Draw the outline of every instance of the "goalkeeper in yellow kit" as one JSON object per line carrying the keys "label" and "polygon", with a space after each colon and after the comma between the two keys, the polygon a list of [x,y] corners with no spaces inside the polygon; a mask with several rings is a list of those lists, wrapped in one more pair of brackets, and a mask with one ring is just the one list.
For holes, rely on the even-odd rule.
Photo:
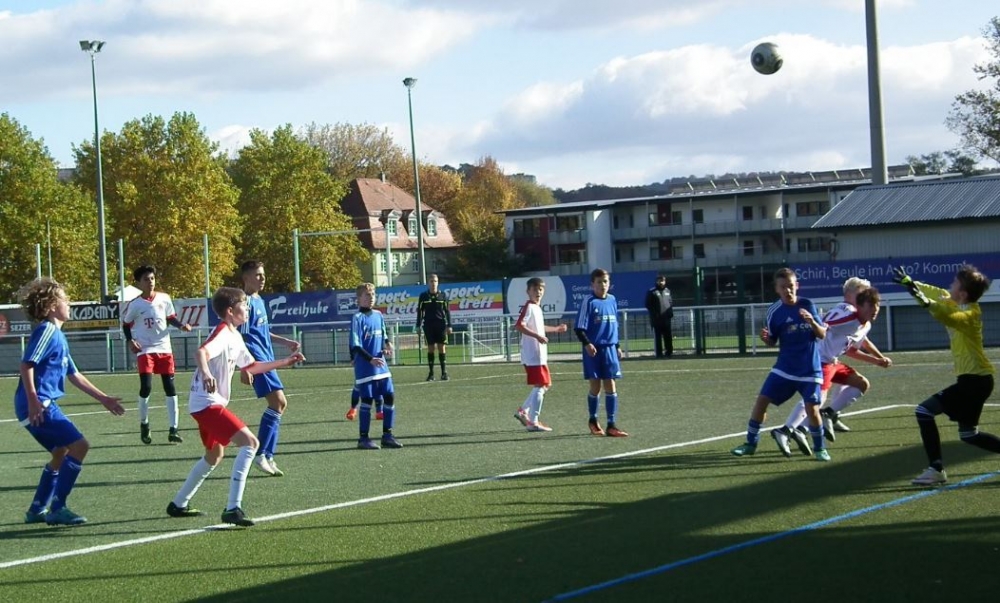
{"label": "goalkeeper in yellow kit", "polygon": [[895,268],[894,281],[904,286],[920,305],[928,309],[932,316],[947,328],[958,382],[933,395],[916,407],[916,415],[924,448],[929,462],[928,468],[911,481],[914,485],[931,486],[943,484],[947,479],[942,460],[942,447],[935,417],[943,413],[958,424],[959,435],[962,441],[995,453],[1000,453],[1000,438],[977,429],[983,406],[993,391],[995,370],[984,352],[982,312],[978,301],[989,287],[991,281],[973,266],[962,265],[948,290],[912,280],[902,268]]}

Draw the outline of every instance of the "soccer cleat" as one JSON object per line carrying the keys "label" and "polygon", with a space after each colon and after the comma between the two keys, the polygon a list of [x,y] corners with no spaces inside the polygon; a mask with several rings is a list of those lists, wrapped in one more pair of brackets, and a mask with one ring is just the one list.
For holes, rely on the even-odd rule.
{"label": "soccer cleat", "polygon": [[189,507],[191,506],[179,507],[172,501],[168,505],[166,511],[169,516],[174,518],[197,517],[205,514],[199,510]]}
{"label": "soccer cleat", "polygon": [[757,446],[748,442],[747,442],[731,450],[731,454],[738,457],[751,456],[755,454]]}
{"label": "soccer cleat", "polygon": [[789,443],[790,436],[787,432],[787,428],[783,426],[783,427],[773,430],[771,433],[772,438],[774,439],[779,450],[786,458],[790,458],[792,455]]}
{"label": "soccer cleat", "polygon": [[605,432],[596,419],[591,419],[588,423],[591,434],[597,436],[604,436]]}
{"label": "soccer cleat", "polygon": [[269,461],[270,466],[274,473],[273,475],[276,477],[281,477],[285,475],[283,471],[278,468],[273,458],[270,458]]}
{"label": "soccer cleat", "polygon": [[441,379],[442,381],[446,381],[450,380],[450,378],[447,372],[442,372],[441,375]]}
{"label": "soccer cleat", "polygon": [[398,449],[404,446],[394,438],[393,434],[389,433],[381,435],[381,445],[383,448]]}
{"label": "soccer cleat", "polygon": [[263,454],[258,454],[254,459],[254,465],[262,472],[270,476],[276,476],[275,472],[269,461]]}
{"label": "soccer cleat", "polygon": [[348,411],[345,416],[346,420],[350,421],[354,421],[357,416],[358,412],[356,408],[352,407]]}
{"label": "soccer cleat", "polygon": [[183,441],[182,437],[180,436],[176,427],[173,427],[169,429],[168,440],[171,443],[182,443]]}
{"label": "soccer cleat", "polygon": [[221,518],[222,522],[244,527],[249,527],[255,525],[253,521],[245,516],[244,512],[239,506],[232,509],[228,509],[223,512]]}
{"label": "soccer cleat", "polygon": [[944,484],[947,480],[947,473],[943,470],[938,470],[933,467],[929,467],[911,481],[911,484],[923,486],[932,486]]}
{"label": "soccer cleat", "polygon": [[384,412],[382,411],[377,411],[375,415],[375,419],[379,421],[385,420],[384,419]]}
{"label": "soccer cleat", "polygon": [[428,373],[426,380],[426,381],[431,382],[429,381],[434,381],[434,375],[433,371],[432,371]]}
{"label": "soccer cleat", "polygon": [[824,462],[828,462],[832,460],[831,456],[825,448],[816,450],[814,454],[814,458],[818,461]]}
{"label": "soccer cleat", "polygon": [[523,408],[519,408],[514,414],[514,418],[518,421],[524,426],[526,427],[531,423],[526,413]]}
{"label": "soccer cleat", "polygon": [[26,524],[46,523],[47,510],[44,509],[36,513],[29,511],[26,512],[24,522]]}
{"label": "soccer cleat", "polygon": [[67,507],[63,507],[57,511],[47,513],[45,517],[46,524],[51,525],[65,525],[70,526],[81,525],[87,522],[86,518],[76,514]]}
{"label": "soccer cleat", "polygon": [[363,437],[358,440],[357,448],[367,450],[377,450],[380,448],[379,445],[368,437]]}
{"label": "soccer cleat", "polygon": [[527,431],[532,432],[551,432],[552,428],[540,422],[531,423],[529,422],[526,426]]}
{"label": "soccer cleat", "polygon": [[807,433],[797,428],[795,429],[790,429],[787,433],[796,444],[803,455],[808,456],[812,456],[812,450],[809,441],[811,436]]}
{"label": "soccer cleat", "polygon": [[630,435],[623,430],[622,430],[613,424],[609,424],[606,430],[606,436],[611,437],[627,437]]}
{"label": "soccer cleat", "polygon": [[140,438],[143,443],[148,445],[152,443],[152,440],[150,436],[150,429],[148,423],[140,423]]}

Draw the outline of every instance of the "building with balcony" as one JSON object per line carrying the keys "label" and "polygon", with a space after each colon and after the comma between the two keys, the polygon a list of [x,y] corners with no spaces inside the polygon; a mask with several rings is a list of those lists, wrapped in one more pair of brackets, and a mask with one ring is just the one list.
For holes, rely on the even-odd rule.
{"label": "building with balcony", "polygon": [[[529,257],[540,274],[580,275],[599,267],[615,272],[655,271],[665,273],[678,287],[670,286],[681,303],[695,300],[694,286],[687,283],[697,267],[704,273],[705,301],[725,302],[739,290],[741,301],[764,299],[764,289],[773,270],[780,265],[834,260],[838,249],[832,231],[812,229],[815,223],[860,186],[871,183],[870,168],[754,176],[739,180],[693,180],[673,187],[669,194],[637,198],[587,201],[505,211],[505,224],[511,252]],[[910,182],[917,180],[908,164],[889,168],[890,182]]]}

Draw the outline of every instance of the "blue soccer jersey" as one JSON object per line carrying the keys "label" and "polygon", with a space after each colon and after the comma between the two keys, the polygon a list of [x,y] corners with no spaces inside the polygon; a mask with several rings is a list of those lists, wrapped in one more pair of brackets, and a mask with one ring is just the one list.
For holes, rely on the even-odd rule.
{"label": "blue soccer jersey", "polygon": [[359,310],[352,319],[350,346],[355,353],[354,358],[354,365],[355,381],[357,385],[390,378],[391,374],[387,365],[379,367],[374,366],[366,360],[364,354],[358,353],[359,349],[366,353],[371,357],[383,357],[383,352],[387,339],[387,333],[383,315],[377,310]]}
{"label": "blue soccer jersey", "polygon": [[266,304],[259,294],[248,295],[247,303],[248,307],[248,317],[246,322],[240,326],[239,330],[250,353],[258,361],[273,361],[275,357],[271,341],[271,336]]}
{"label": "blue soccer jersey", "polygon": [[589,341],[597,347],[606,346],[613,346],[619,344],[617,316],[618,310],[616,299],[614,295],[609,294],[604,298],[598,298],[591,294],[586,297],[581,304],[574,329],[584,331]]}
{"label": "blue soccer jersey", "polygon": [[[34,367],[34,383],[39,402],[56,401],[65,395],[64,381],[65,376],[75,374],[77,370],[69,352],[68,343],[64,334],[53,322],[43,321],[33,330],[22,359],[26,363],[31,363]],[[15,411],[18,421],[24,421],[28,416],[28,399],[23,383],[19,381],[15,396]]]}
{"label": "blue soccer jersey", "polygon": [[822,383],[822,372],[820,358],[820,346],[811,326],[800,315],[800,310],[805,309],[812,315],[816,322],[823,323],[813,302],[807,299],[799,298],[795,305],[788,305],[779,300],[768,308],[766,318],[768,331],[772,340],[776,340],[779,347],[779,354],[771,372],[790,380]]}

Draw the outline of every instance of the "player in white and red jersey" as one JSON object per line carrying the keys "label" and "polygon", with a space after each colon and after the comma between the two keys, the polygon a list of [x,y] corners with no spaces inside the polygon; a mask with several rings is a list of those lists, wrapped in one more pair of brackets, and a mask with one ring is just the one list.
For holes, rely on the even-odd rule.
{"label": "player in white and red jersey", "polygon": [[216,292],[212,300],[213,308],[222,321],[197,351],[197,369],[193,376],[189,400],[189,411],[197,423],[206,453],[193,467],[185,482],[167,508],[167,514],[173,517],[188,517],[202,515],[200,511],[190,508],[189,503],[202,484],[223,458],[225,448],[231,441],[240,447],[233,466],[228,505],[222,515],[222,522],[243,526],[253,526],[253,521],[246,517],[241,507],[247,474],[259,444],[257,439],[241,420],[228,409],[232,376],[236,367],[251,375],[263,373],[292,365],[305,359],[301,353],[294,353],[281,360],[257,362],[247,348],[237,327],[246,321],[248,315],[246,294],[239,289],[223,287]]}
{"label": "player in white and red jersey", "polygon": [[540,303],[546,289],[542,278],[534,277],[527,280],[527,290],[528,300],[523,307],[514,328],[521,333],[521,361],[525,368],[528,384],[532,386],[531,392],[514,415],[530,432],[546,432],[552,429],[538,420],[545,392],[551,385],[551,379],[547,363],[547,333],[562,333],[568,330],[568,325],[546,326]]}
{"label": "player in white and red jersey", "polygon": [[191,331],[191,326],[178,320],[170,295],[155,291],[156,279],[156,267],[143,265],[135,269],[133,274],[136,285],[143,293],[128,303],[122,316],[123,331],[131,351],[137,355],[137,367],[140,379],[138,403],[140,423],[140,439],[145,444],[151,443],[148,413],[153,374],[160,374],[164,389],[169,426],[168,442],[179,443],[183,441],[178,432],[178,401],[174,382],[175,366],[168,326],[173,326],[185,332]]}
{"label": "player in white and red jersey", "polygon": [[[821,403],[826,402],[832,386],[836,384],[843,386],[829,405],[821,409],[824,420],[824,436],[834,442],[839,420],[839,412],[855,401],[866,392],[871,383],[851,366],[839,362],[838,358],[843,355],[884,367],[891,366],[891,360],[883,355],[867,338],[873,321],[877,317],[880,305],[879,292],[866,280],[853,277],[845,282],[844,289],[845,300],[826,313],[822,319],[827,326],[827,335],[820,345],[820,359],[823,372],[823,382],[821,388]],[[800,401],[790,414],[784,426],[771,433],[784,456],[790,456],[789,438],[794,440],[803,454],[810,454],[807,440],[796,428],[804,423],[806,417],[804,403]],[[841,424],[839,430],[846,431],[846,427]]]}

